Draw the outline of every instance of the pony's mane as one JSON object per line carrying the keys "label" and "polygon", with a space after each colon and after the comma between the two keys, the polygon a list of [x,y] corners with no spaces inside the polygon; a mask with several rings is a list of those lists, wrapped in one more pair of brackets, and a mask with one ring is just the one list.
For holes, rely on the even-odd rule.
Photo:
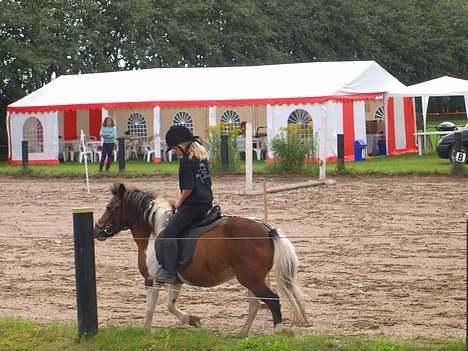
{"label": "pony's mane", "polygon": [[[128,210],[131,211],[131,216],[138,218],[143,223],[145,219],[144,217],[145,211],[149,205],[157,196],[152,192],[143,191],[135,188],[128,188],[127,187],[122,199],[128,203]],[[113,195],[115,196],[119,194],[120,184],[114,184],[111,190]]]}

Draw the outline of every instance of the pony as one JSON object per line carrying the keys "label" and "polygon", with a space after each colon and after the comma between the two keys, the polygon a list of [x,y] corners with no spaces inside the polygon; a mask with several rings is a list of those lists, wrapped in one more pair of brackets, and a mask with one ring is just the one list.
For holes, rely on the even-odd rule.
{"label": "pony", "polygon": [[[282,319],[279,296],[271,290],[266,282],[267,276],[272,269],[275,273],[279,290],[289,303],[292,323],[296,325],[308,325],[301,289],[296,282],[298,259],[292,244],[281,232],[255,219],[234,216],[226,218],[218,225],[201,236],[197,241],[192,259],[188,265],[178,270],[180,284],[168,285],[168,310],[183,323],[198,327],[201,327],[201,319],[177,309],[176,302],[184,283],[201,287],[213,287],[228,281],[235,277],[248,291],[249,298],[248,317],[238,335],[247,336],[260,305],[260,301],[264,302],[271,311],[274,330],[279,332],[282,328]],[[151,328],[154,311],[159,295],[160,284],[156,283],[154,279],[159,266],[154,247],[155,241],[167,223],[174,211],[173,204],[161,196],[156,196],[152,193],[131,188],[127,189],[123,183],[115,183],[112,188],[112,197],[101,217],[96,221],[94,229],[94,238],[103,241],[129,228],[138,248],[138,269],[144,280],[146,291],[145,326]]]}

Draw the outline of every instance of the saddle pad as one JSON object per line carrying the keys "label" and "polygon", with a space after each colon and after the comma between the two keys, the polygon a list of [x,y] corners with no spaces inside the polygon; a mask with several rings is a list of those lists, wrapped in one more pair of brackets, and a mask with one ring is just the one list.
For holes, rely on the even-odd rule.
{"label": "saddle pad", "polygon": [[[196,243],[199,238],[203,234],[216,227],[230,217],[226,216],[227,217],[222,217],[211,223],[205,226],[200,226],[192,227],[188,229],[188,234],[181,235],[182,240],[177,240],[178,246],[178,269],[182,269],[190,264],[194,253]],[[161,261],[162,241],[156,239],[155,249],[157,258],[160,263]]]}

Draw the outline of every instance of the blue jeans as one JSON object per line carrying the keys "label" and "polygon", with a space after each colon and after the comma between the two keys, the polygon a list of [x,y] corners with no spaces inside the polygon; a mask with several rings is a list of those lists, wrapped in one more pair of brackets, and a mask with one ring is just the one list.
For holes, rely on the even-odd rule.
{"label": "blue jeans", "polygon": [[101,171],[103,167],[106,158],[107,158],[106,169],[108,171],[112,162],[114,146],[114,143],[103,143],[102,148],[101,155],[101,159],[99,167],[100,172]]}

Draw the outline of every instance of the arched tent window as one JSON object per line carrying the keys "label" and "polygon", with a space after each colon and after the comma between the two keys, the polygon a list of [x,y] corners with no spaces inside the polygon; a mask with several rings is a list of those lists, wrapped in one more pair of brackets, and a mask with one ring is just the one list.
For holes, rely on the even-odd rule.
{"label": "arched tent window", "polygon": [[223,125],[223,133],[227,133],[232,130],[240,128],[240,117],[238,113],[232,110],[226,110],[221,116],[220,120],[222,125]]}
{"label": "arched tent window", "polygon": [[384,118],[385,113],[384,112],[384,107],[385,106],[381,105],[376,110],[374,114],[374,119],[377,120],[383,120]]}
{"label": "arched tent window", "polygon": [[128,121],[128,130],[130,135],[133,136],[137,137],[140,139],[147,139],[147,124],[145,119],[143,115],[139,113],[135,112],[135,113],[130,114]]}
{"label": "arched tent window", "polygon": [[184,111],[178,111],[174,116],[172,125],[181,125],[187,127],[192,133],[193,131],[193,122],[192,118],[190,114]]}
{"label": "arched tent window", "polygon": [[313,138],[313,127],[312,118],[306,110],[302,109],[296,109],[289,115],[288,120],[288,127],[293,126],[298,129],[298,133],[301,137],[310,139],[311,141]]}
{"label": "arched tent window", "polygon": [[29,117],[25,122],[23,128],[23,140],[28,140],[28,153],[40,153],[44,152],[44,139],[43,126],[41,122],[38,118],[34,117]]}

